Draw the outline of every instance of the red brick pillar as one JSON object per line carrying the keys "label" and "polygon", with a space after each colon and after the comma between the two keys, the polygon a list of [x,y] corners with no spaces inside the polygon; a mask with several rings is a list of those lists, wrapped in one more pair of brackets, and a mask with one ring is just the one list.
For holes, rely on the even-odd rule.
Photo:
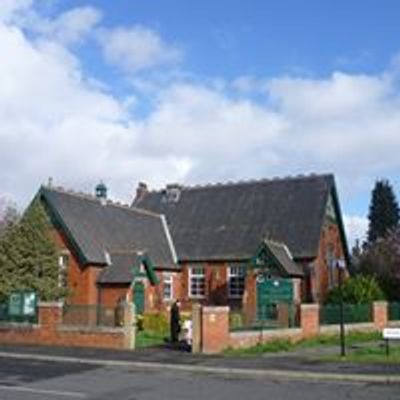
{"label": "red brick pillar", "polygon": [[386,327],[387,327],[388,321],[388,303],[384,301],[378,301],[373,303],[373,323],[375,328],[381,330]]}
{"label": "red brick pillar", "polygon": [[320,326],[319,321],[319,304],[302,304],[301,306],[300,319],[300,323],[302,331],[303,337],[306,338],[312,337],[318,335]]}
{"label": "red brick pillar", "polygon": [[218,353],[220,352],[229,346],[229,307],[203,307],[202,312],[202,351],[205,353]]}

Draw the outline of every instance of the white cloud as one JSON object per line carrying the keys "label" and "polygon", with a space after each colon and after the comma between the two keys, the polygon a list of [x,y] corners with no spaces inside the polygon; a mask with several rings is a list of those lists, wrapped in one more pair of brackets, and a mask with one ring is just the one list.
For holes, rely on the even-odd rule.
{"label": "white cloud", "polygon": [[[91,84],[85,79],[78,60],[64,48],[53,42],[31,42],[15,27],[0,25],[0,47],[5,56],[0,64],[0,145],[1,152],[0,167],[1,192],[11,192],[20,201],[26,201],[48,176],[53,176],[56,182],[61,180],[70,186],[91,188],[101,176],[108,181],[120,184],[121,191],[114,191],[115,195],[129,192],[134,184],[134,176],[146,175],[152,160],[151,156],[143,159],[135,145],[139,132],[137,124],[129,119],[124,104]],[[168,171],[171,176],[181,179],[179,157],[153,161],[152,165],[162,171]],[[159,183],[157,179],[160,175],[154,174],[153,183]]]}
{"label": "white cloud", "polygon": [[14,19],[15,16],[20,13],[28,10],[33,4],[33,0],[1,0],[0,5],[0,21],[4,21],[9,22]]}
{"label": "white cloud", "polygon": [[128,28],[101,29],[98,36],[105,58],[110,64],[115,65],[130,73],[166,64],[174,64],[180,61],[182,57],[182,53],[176,46],[166,43],[157,32],[142,26],[139,25]]}
{"label": "white cloud", "polygon": [[356,215],[344,215],[344,222],[346,230],[348,240],[350,248],[355,245],[357,239],[362,243],[366,239],[366,235],[368,227],[368,219],[364,217]]}
{"label": "white cloud", "polygon": [[61,14],[56,18],[51,20],[42,18],[37,15],[30,28],[47,37],[64,44],[73,44],[82,42],[86,37],[93,33],[94,28],[99,23],[102,18],[102,15],[100,11],[93,7],[88,6],[84,7],[80,7],[69,10]]}

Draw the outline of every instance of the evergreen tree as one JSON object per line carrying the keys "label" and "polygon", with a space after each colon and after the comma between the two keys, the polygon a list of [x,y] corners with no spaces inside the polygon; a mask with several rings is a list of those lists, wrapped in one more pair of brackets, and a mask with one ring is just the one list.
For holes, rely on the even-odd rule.
{"label": "evergreen tree", "polygon": [[392,228],[396,227],[399,222],[399,208],[393,189],[388,180],[378,180],[375,184],[372,195],[368,218],[369,218],[368,239],[368,243],[374,243],[379,238],[383,238],[388,232]]}
{"label": "evergreen tree", "polygon": [[61,297],[65,294],[63,289],[59,288],[58,281],[58,263],[57,250],[55,244],[50,235],[50,223],[46,213],[42,205],[39,201],[34,201],[18,223],[9,225],[0,241],[0,297],[8,296],[11,291],[17,289],[23,289],[35,290],[41,300],[53,300]]}

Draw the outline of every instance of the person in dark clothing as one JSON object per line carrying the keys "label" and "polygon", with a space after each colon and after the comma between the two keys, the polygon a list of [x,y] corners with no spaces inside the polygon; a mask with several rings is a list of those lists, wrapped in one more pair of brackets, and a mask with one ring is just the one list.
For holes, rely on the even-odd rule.
{"label": "person in dark clothing", "polygon": [[181,330],[180,313],[180,304],[179,300],[176,300],[172,306],[170,312],[170,327],[171,339],[172,343],[178,343],[179,341],[179,334]]}

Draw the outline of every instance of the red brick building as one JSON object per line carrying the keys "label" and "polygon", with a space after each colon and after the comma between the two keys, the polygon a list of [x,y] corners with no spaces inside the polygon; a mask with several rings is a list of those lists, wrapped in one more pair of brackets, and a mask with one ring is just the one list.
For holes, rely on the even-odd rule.
{"label": "red brick building", "polygon": [[321,302],[329,288],[337,283],[337,272],[331,267],[341,258],[347,263],[349,258],[336,186],[332,175],[312,175],[312,176],[188,187],[169,184],[164,190],[149,191],[146,184],[140,183],[132,207],[118,205],[106,200],[106,189],[102,184],[97,187],[96,196],[82,195],[51,187],[42,187],[38,193],[52,221],[54,236],[60,250],[60,268],[66,275],[66,284],[70,290],[68,301],[75,304],[99,304],[114,305],[121,299],[135,301],[140,311],[164,310],[173,299],[181,298],[184,308],[190,309],[194,301],[205,304],[226,305],[255,312],[260,281],[290,282],[291,301]]}

